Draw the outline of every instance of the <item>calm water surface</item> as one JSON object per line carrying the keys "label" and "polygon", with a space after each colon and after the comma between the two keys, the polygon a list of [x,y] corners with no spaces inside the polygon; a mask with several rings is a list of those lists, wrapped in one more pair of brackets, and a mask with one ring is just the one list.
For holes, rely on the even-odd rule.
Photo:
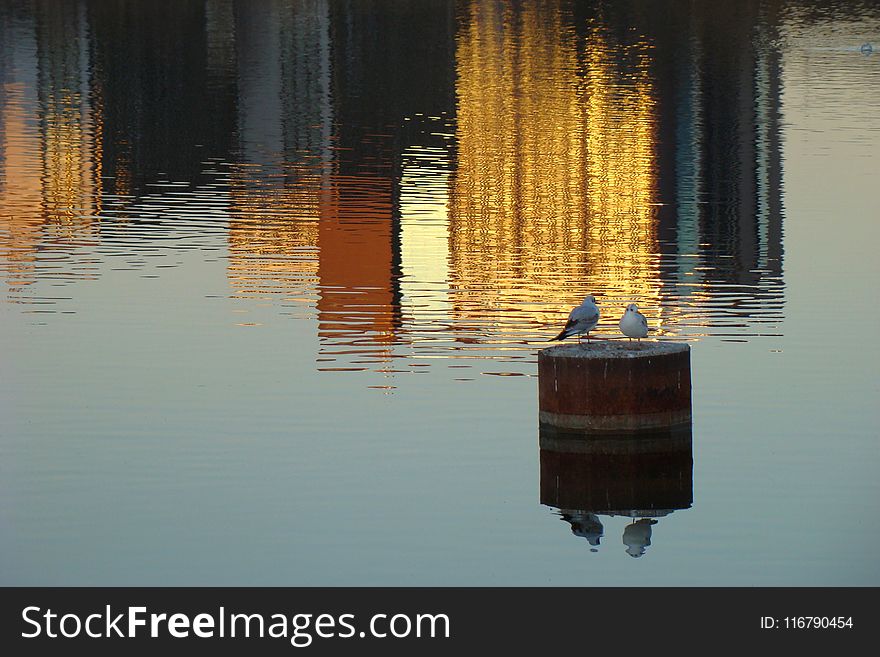
{"label": "calm water surface", "polygon": [[[147,585],[879,585],[880,416],[877,288],[880,10],[869,2],[650,3],[352,2],[4,2],[0,13],[0,583]],[[638,301],[656,338],[690,342],[694,377],[692,431],[667,449],[665,469],[637,475],[587,454],[539,448],[536,354],[586,293],[597,294],[604,314],[597,333],[613,339],[623,305]]]}

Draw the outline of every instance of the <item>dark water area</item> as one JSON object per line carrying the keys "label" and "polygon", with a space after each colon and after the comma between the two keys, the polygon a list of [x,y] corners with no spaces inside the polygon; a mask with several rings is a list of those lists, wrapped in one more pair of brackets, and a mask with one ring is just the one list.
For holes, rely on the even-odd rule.
{"label": "dark water area", "polygon": [[[868,551],[880,538],[876,526],[880,430],[877,327],[877,155],[880,144],[880,9],[871,2],[570,2],[235,0],[170,2],[6,0],[0,6],[0,539],[2,584],[501,585],[878,585],[880,570]],[[689,342],[693,366],[693,427],[625,450],[550,436],[537,424],[537,355],[586,293],[600,300],[599,338],[620,339],[618,320],[626,303],[636,302],[649,321],[649,338]]]}

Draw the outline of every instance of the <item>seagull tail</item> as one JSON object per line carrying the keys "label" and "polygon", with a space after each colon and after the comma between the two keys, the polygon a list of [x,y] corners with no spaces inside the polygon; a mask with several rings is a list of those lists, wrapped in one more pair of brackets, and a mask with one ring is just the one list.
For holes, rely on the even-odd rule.
{"label": "seagull tail", "polygon": [[569,336],[567,329],[563,329],[557,336],[547,341],[559,341]]}

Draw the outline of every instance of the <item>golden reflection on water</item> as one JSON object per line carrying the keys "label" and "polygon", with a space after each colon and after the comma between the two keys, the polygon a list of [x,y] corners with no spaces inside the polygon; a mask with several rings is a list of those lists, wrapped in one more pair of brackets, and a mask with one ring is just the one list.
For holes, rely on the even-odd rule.
{"label": "golden reflection on water", "polygon": [[[554,322],[588,291],[620,301],[637,300],[653,307],[659,300],[656,220],[651,208],[656,196],[655,92],[649,75],[650,49],[644,39],[626,47],[615,44],[599,26],[589,28],[583,53],[579,53],[571,19],[558,4],[524,5],[516,11],[500,3],[473,3],[457,38],[458,150],[449,211],[451,279],[456,314],[461,318],[509,315],[512,309],[505,301],[513,292],[521,318],[514,333],[534,334],[536,326]],[[506,338],[515,340],[507,320]],[[508,29],[496,29],[502,21]]]}
{"label": "golden reflection on water", "polygon": [[[456,41],[457,161],[453,176],[449,212],[450,285],[454,290],[454,312],[459,319],[474,318],[488,326],[486,314],[496,314],[505,296],[514,290],[523,302],[543,302],[548,286],[568,287],[572,281],[583,279],[586,272],[582,259],[571,257],[585,248],[585,147],[578,90],[577,58],[572,39],[563,38],[567,29],[559,12],[532,5],[523,6],[519,22],[512,19],[510,7],[499,3],[472,3]],[[531,319],[548,320],[554,315],[553,308],[523,310]],[[500,21],[511,25],[511,29],[496,29]]]}
{"label": "golden reflection on water", "polygon": [[403,153],[400,194],[402,275],[401,280],[401,308],[404,324],[413,341],[434,341],[445,338],[445,332],[451,321],[449,285],[449,236],[447,214],[451,171],[448,147],[413,147]]}
{"label": "golden reflection on water", "polygon": [[[647,308],[655,309],[660,299],[660,287],[656,213],[653,205],[657,197],[656,171],[656,99],[648,69],[650,63],[649,44],[642,40],[630,46],[611,49],[600,27],[594,26],[589,30],[583,65],[585,118],[588,221],[587,257],[589,282],[616,298],[637,300]],[[636,61],[628,72],[615,69],[614,55]]]}
{"label": "golden reflection on water", "polygon": [[[86,234],[94,236],[96,229],[94,218],[100,211],[100,154],[101,140],[100,123],[91,121],[89,104],[80,94],[67,92],[43,101],[46,108],[43,119],[46,126],[42,141],[43,147],[43,200],[45,213],[55,237],[74,241]],[[93,131],[88,130],[89,126],[95,127]]]}
{"label": "golden reflection on water", "polygon": [[[692,93],[664,99],[664,151],[660,151],[660,89],[667,89],[665,61],[654,62],[663,35],[617,30],[620,18],[550,0],[540,3],[462,3],[454,33],[454,69],[440,112],[401,116],[386,109],[384,100],[363,96],[366,109],[339,102],[330,16],[322,3],[290,24],[256,12],[257,24],[227,16],[243,56],[213,72],[236,92],[234,147],[202,163],[229,174],[208,192],[228,194],[222,237],[228,250],[227,276],[232,299],[267,301],[294,315],[317,319],[318,361],[346,368],[387,370],[391,358],[528,358],[536,342],[552,335],[570,308],[588,292],[598,295],[603,312],[600,332],[618,336],[617,320],[626,302],[638,301],[658,335],[687,332],[688,317],[705,323],[714,294],[700,273],[719,259],[756,251],[772,263],[780,218],[767,217],[758,247],[750,247],[751,212],[743,210],[733,231],[725,218],[703,212],[699,185],[663,200],[693,205],[683,219],[680,209],[666,212],[662,263],[658,212],[660,154],[693,163],[690,178],[699,178],[697,156],[701,151],[700,48],[674,62],[694,80]],[[122,137],[113,112],[103,107],[106,80],[91,65],[85,18],[73,10],[39,17],[46,29],[8,40],[19,67],[3,81],[0,111],[0,253],[9,287],[21,289],[42,271],[47,278],[92,276],[94,268],[49,264],[39,250],[71,253],[111,234],[121,241],[126,214],[113,211],[113,204],[154,185],[150,167],[163,169]],[[160,216],[170,232],[216,227],[198,195],[182,192],[155,193],[148,219]],[[102,192],[101,161],[113,155],[116,199],[106,194],[104,233],[98,232]],[[774,133],[779,89],[767,87],[764,129]],[[716,233],[715,260],[700,268],[697,251],[708,245],[700,222]],[[752,121],[723,115],[713,135]],[[181,203],[202,223],[187,226]],[[724,73],[737,80],[750,63]],[[773,170],[773,143],[768,141],[767,168]],[[740,169],[747,171],[751,157],[745,149]],[[108,154],[101,141],[107,120]],[[673,122],[677,141],[671,145],[669,123]],[[726,243],[743,235],[745,247]],[[779,189],[770,185],[768,207]]]}
{"label": "golden reflection on water", "polygon": [[256,166],[238,165],[233,168],[230,178],[230,217],[228,229],[228,276],[235,297],[265,297],[275,292],[294,299],[303,299],[311,296],[318,281],[318,228],[322,182],[320,175],[307,171],[295,176],[296,184],[284,185],[282,181],[262,176]]}
{"label": "golden reflection on water", "polygon": [[400,325],[400,307],[394,291],[394,272],[392,204],[392,179],[378,175],[341,175],[329,171],[328,166],[290,169],[291,184],[285,184],[282,176],[264,176],[259,167],[234,167],[231,184],[232,216],[229,226],[229,258],[228,275],[236,296],[262,298],[280,293],[287,301],[315,303],[317,312],[319,337],[328,342],[321,350],[335,355],[364,353],[381,357],[387,355]]}
{"label": "golden reflection on water", "polygon": [[[23,82],[5,82],[0,96],[0,253],[6,262],[6,282],[13,290],[36,281],[37,253],[42,249],[68,251],[70,246],[96,245],[102,191],[101,178],[102,132],[100,94],[91,92],[88,82],[88,54],[82,39],[85,28],[81,16],[66,10],[45,15],[45,30],[34,34],[33,41],[21,39],[10,45],[16,59],[36,84],[30,85]],[[89,272],[79,268],[75,277],[89,277]]]}
{"label": "golden reflection on water", "polygon": [[7,283],[13,289],[33,281],[37,246],[41,238],[41,211],[43,196],[39,135],[28,127],[28,113],[24,106],[25,84],[19,83],[5,85],[3,97],[6,101],[0,109],[0,120],[4,128],[0,136],[0,207],[4,208],[1,216],[0,247],[5,262]]}
{"label": "golden reflection on water", "polygon": [[[578,38],[570,17],[557,2],[514,9],[501,3],[473,3],[468,9],[456,41],[457,108],[453,139],[454,166],[448,149],[416,146],[403,153],[401,175],[396,180],[387,166],[342,175],[338,151],[323,145],[330,160],[267,173],[256,165],[233,168],[229,276],[237,294],[251,297],[283,292],[291,299],[315,303],[322,346],[318,361],[386,362],[394,345],[405,341],[418,348],[436,340],[438,327],[463,344],[512,344],[538,339],[588,290],[608,300],[604,325],[616,327],[616,306],[635,299],[651,317],[658,311],[661,291],[656,220],[656,94],[649,72],[651,50],[646,38],[620,45],[597,22]],[[395,281],[397,257],[401,259],[399,284]]]}

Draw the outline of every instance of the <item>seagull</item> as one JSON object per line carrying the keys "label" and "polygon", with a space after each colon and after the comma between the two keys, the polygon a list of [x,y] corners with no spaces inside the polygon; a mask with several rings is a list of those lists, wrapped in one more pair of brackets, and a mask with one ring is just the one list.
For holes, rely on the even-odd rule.
{"label": "seagull", "polygon": [[646,318],[638,310],[636,303],[632,303],[627,306],[619,324],[622,333],[630,339],[635,338],[640,339],[647,336],[648,332],[648,327]]}
{"label": "seagull", "polygon": [[558,341],[574,335],[586,334],[589,342],[590,337],[589,332],[597,325],[599,318],[599,310],[596,304],[596,298],[592,295],[587,295],[582,304],[572,309],[569,315],[567,323],[560,333],[550,341]]}

